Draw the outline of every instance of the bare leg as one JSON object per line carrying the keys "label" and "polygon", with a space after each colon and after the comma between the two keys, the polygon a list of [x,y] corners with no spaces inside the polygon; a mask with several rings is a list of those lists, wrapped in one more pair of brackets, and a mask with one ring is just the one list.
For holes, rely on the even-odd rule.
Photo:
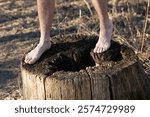
{"label": "bare leg", "polygon": [[99,39],[94,49],[94,53],[100,53],[106,51],[110,46],[111,37],[112,33],[113,25],[111,20],[109,19],[107,9],[108,8],[107,4],[107,0],[92,0],[93,5],[96,10],[97,13],[100,21],[100,28]]}
{"label": "bare leg", "polygon": [[40,27],[40,31],[41,35],[39,43],[35,48],[36,49],[34,49],[27,54],[25,58],[25,63],[32,64],[34,64],[41,56],[45,51],[51,47],[50,37],[50,33],[52,22],[54,11],[55,4],[55,0],[37,0],[38,13],[39,17]]}

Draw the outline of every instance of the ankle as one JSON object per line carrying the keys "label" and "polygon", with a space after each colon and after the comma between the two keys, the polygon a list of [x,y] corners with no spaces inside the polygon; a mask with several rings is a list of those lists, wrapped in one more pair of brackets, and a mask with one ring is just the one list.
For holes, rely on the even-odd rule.
{"label": "ankle", "polygon": [[50,37],[48,38],[40,38],[39,45],[43,46],[44,45],[51,44],[51,40]]}
{"label": "ankle", "polygon": [[105,30],[112,29],[113,28],[113,24],[111,20],[110,19],[106,21],[101,21],[100,24],[100,28],[101,30]]}

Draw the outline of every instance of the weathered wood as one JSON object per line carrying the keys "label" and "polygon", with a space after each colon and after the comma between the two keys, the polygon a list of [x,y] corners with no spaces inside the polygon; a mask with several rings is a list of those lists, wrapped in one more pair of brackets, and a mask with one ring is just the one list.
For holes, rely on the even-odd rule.
{"label": "weathered wood", "polygon": [[[42,56],[35,64],[31,65],[25,64],[23,58],[21,66],[22,77],[23,87],[23,95],[24,99],[94,99],[92,100],[101,99],[150,99],[150,82],[148,78],[144,72],[142,67],[135,53],[131,49],[126,46],[113,41],[112,42],[110,49],[105,52],[98,54],[93,53],[93,49],[96,43],[98,38],[97,36],[79,35],[66,35],[68,36],[56,37],[53,39],[55,41],[50,50],[46,51]],[[100,66],[94,66],[98,64]]]}

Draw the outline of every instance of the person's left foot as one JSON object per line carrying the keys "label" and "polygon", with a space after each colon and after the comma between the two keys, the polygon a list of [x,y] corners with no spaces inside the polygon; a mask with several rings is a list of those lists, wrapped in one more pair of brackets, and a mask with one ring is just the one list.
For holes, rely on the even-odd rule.
{"label": "person's left foot", "polygon": [[99,39],[93,51],[95,53],[101,53],[109,49],[110,45],[111,38],[112,34],[113,26],[112,21],[109,21],[108,26],[106,29],[100,29]]}

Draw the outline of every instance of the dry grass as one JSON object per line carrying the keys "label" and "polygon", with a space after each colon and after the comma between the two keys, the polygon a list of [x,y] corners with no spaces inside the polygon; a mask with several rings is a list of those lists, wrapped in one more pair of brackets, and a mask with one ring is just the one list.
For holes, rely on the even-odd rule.
{"label": "dry grass", "polygon": [[143,30],[142,38],[141,51],[142,53],[143,49],[145,40],[145,34],[148,21],[148,16],[150,4],[150,0],[148,0],[147,7],[147,9],[145,18],[145,22]]}
{"label": "dry grass", "polygon": [[[120,0],[114,0],[112,1],[110,0],[110,2],[113,6],[112,9],[112,13],[110,13],[114,22],[115,22],[115,18],[116,20],[120,15],[124,20],[124,24],[126,24],[125,29],[129,33],[124,33],[119,30],[121,29],[116,28],[116,26],[114,27],[114,31],[113,36],[118,38],[119,41],[121,41],[131,47],[137,52],[135,53],[140,53],[144,51],[145,51],[146,48],[144,48],[145,46],[145,41],[150,37],[149,32],[150,31],[146,32],[146,29],[147,31],[149,24],[148,26],[149,12],[149,1],[141,0],[131,1],[133,0],[124,0],[124,2],[122,1],[119,5]],[[85,32],[98,35],[97,29],[96,31],[94,26],[93,30],[92,28],[91,30],[87,24],[87,23],[81,21],[79,22],[80,26],[78,26],[83,28]],[[141,7],[140,6],[140,5],[144,5],[144,3],[148,4],[147,5],[146,9],[143,8],[143,12],[145,12],[145,14],[138,14],[134,11],[137,10],[141,10],[137,8]],[[121,6],[121,5],[127,6],[126,7],[127,11],[118,12],[118,7]],[[94,13],[92,12],[91,7],[87,1],[85,0],[84,1],[92,16],[93,16]],[[143,26],[140,26],[136,23],[138,23],[138,20],[140,20],[142,19],[143,20],[143,24],[140,24]],[[93,19],[90,17],[88,17],[91,21],[91,23]],[[123,8],[123,6],[122,6],[122,10]],[[135,9],[136,6],[137,9]],[[81,15],[80,18],[81,20]],[[144,7],[146,6],[142,6]],[[142,18],[140,19],[138,18]],[[121,26],[120,28],[122,28]],[[81,30],[80,28],[79,30]]]}

